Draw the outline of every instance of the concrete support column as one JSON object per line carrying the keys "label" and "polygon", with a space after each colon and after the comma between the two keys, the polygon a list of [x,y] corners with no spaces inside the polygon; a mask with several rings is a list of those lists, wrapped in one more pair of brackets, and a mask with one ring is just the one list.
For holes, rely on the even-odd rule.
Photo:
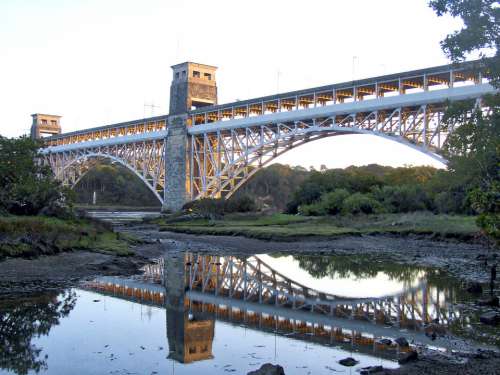
{"label": "concrete support column", "polygon": [[168,125],[168,133],[165,150],[165,183],[163,211],[179,211],[188,199],[188,194],[186,186],[187,168],[186,164],[188,147],[188,136],[186,124],[187,115],[169,116]]}

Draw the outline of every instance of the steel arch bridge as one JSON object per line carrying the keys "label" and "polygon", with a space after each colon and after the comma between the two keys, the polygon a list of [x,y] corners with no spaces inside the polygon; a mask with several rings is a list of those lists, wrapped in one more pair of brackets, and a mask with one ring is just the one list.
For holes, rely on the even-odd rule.
{"label": "steel arch bridge", "polygon": [[45,146],[42,150],[44,162],[50,166],[57,177],[67,185],[74,186],[98,159],[107,159],[122,164],[136,174],[149,188],[166,208],[177,210],[187,201],[207,197],[229,197],[257,171],[280,155],[305,143],[328,137],[349,134],[370,134],[403,144],[442,162],[446,162],[440,154],[447,137],[459,124],[444,126],[443,117],[447,107],[452,101],[473,100],[480,106],[482,97],[497,91],[481,76],[479,62],[470,62],[457,65],[448,65],[314,88],[220,105],[212,105],[171,115],[160,116],[57,135],[45,139]]}

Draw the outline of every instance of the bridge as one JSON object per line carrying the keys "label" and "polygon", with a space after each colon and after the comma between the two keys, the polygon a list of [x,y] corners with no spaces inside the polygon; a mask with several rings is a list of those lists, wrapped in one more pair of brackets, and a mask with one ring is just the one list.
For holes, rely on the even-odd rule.
{"label": "bridge", "polygon": [[[454,325],[468,325],[468,318],[461,310],[451,289],[444,289],[428,284],[423,280],[414,285],[407,285],[401,293],[374,298],[347,298],[317,291],[290,279],[268,265],[257,256],[243,257],[196,254],[187,252],[146,267],[146,277],[141,280],[132,280],[115,277],[99,278],[84,285],[87,289],[167,309],[167,333],[170,346],[179,349],[176,359],[189,363],[189,351],[186,346],[196,346],[194,342],[180,345],[178,341],[187,341],[190,336],[184,333],[179,335],[178,329],[206,332],[203,337],[192,335],[191,339],[198,342],[198,349],[192,349],[193,354],[205,353],[208,358],[211,354],[210,350],[204,351],[199,348],[211,348],[206,338],[213,339],[213,324],[208,322],[216,319],[254,329],[271,332],[301,340],[312,341],[322,345],[355,345],[359,351],[394,358],[394,350],[406,350],[381,343],[379,339],[405,337],[408,341],[452,350],[458,347],[455,340],[429,337],[429,328],[443,332]],[[177,325],[169,324],[168,319],[176,319]],[[177,341],[175,345],[170,345],[175,336]]]}
{"label": "bridge", "polygon": [[481,97],[496,91],[482,75],[481,62],[473,61],[460,64],[441,66],[347,82],[224,104],[217,105],[216,67],[188,62],[173,66],[170,114],[61,134],[58,116],[34,115],[32,134],[36,137],[48,134],[52,136],[44,138],[43,161],[52,168],[56,177],[72,187],[100,160],[112,160],[126,167],[145,183],[167,210],[179,210],[185,202],[206,197],[229,197],[261,168],[286,152],[308,142],[328,137],[349,134],[370,134],[403,144],[442,162],[446,162],[440,154],[446,138],[459,124],[445,125],[442,118],[450,101],[475,100],[478,107],[482,105]]}

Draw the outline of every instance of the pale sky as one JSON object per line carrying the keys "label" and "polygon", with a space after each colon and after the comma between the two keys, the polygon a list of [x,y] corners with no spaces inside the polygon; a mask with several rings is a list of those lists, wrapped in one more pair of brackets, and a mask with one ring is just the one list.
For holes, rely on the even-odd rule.
{"label": "pale sky", "polygon": [[[29,132],[32,112],[62,115],[63,131],[70,131],[168,113],[171,65],[188,60],[218,66],[217,80],[220,103],[379,75],[449,63],[438,44],[446,35],[460,26],[460,21],[446,17],[438,18],[428,6],[428,0],[277,0],[273,1],[197,0],[184,1],[145,0],[0,0],[0,111],[2,118],[1,135],[10,137]],[[370,136],[350,135],[309,143],[290,152],[277,161],[294,165],[339,167],[377,163],[387,165],[422,164],[440,166],[433,159],[399,144]],[[153,111],[144,103],[158,105]]]}

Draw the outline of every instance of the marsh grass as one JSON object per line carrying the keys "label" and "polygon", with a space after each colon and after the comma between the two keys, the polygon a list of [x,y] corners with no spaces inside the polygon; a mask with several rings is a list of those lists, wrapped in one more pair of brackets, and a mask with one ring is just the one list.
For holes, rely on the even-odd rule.
{"label": "marsh grass", "polygon": [[282,214],[278,214],[267,216],[256,216],[250,217],[229,215],[219,220],[196,219],[177,222],[171,220],[167,222],[160,223],[160,230],[196,234],[223,235],[238,235],[253,238],[272,240],[289,240],[310,237],[328,237],[370,235],[382,234],[405,235],[413,234],[420,235],[426,235],[439,238],[454,238],[466,240],[479,236],[479,229],[475,223],[475,218],[470,216],[446,215],[438,215],[428,212],[417,212],[408,214],[393,214],[316,217],[306,217]]}
{"label": "marsh grass", "polygon": [[55,218],[36,216],[5,216],[0,218],[0,259],[7,257],[35,257],[39,255],[50,255],[66,251],[83,250],[112,253],[121,256],[126,256],[134,254],[129,247],[137,241],[130,236],[116,233],[106,224],[85,219],[63,220]]}

